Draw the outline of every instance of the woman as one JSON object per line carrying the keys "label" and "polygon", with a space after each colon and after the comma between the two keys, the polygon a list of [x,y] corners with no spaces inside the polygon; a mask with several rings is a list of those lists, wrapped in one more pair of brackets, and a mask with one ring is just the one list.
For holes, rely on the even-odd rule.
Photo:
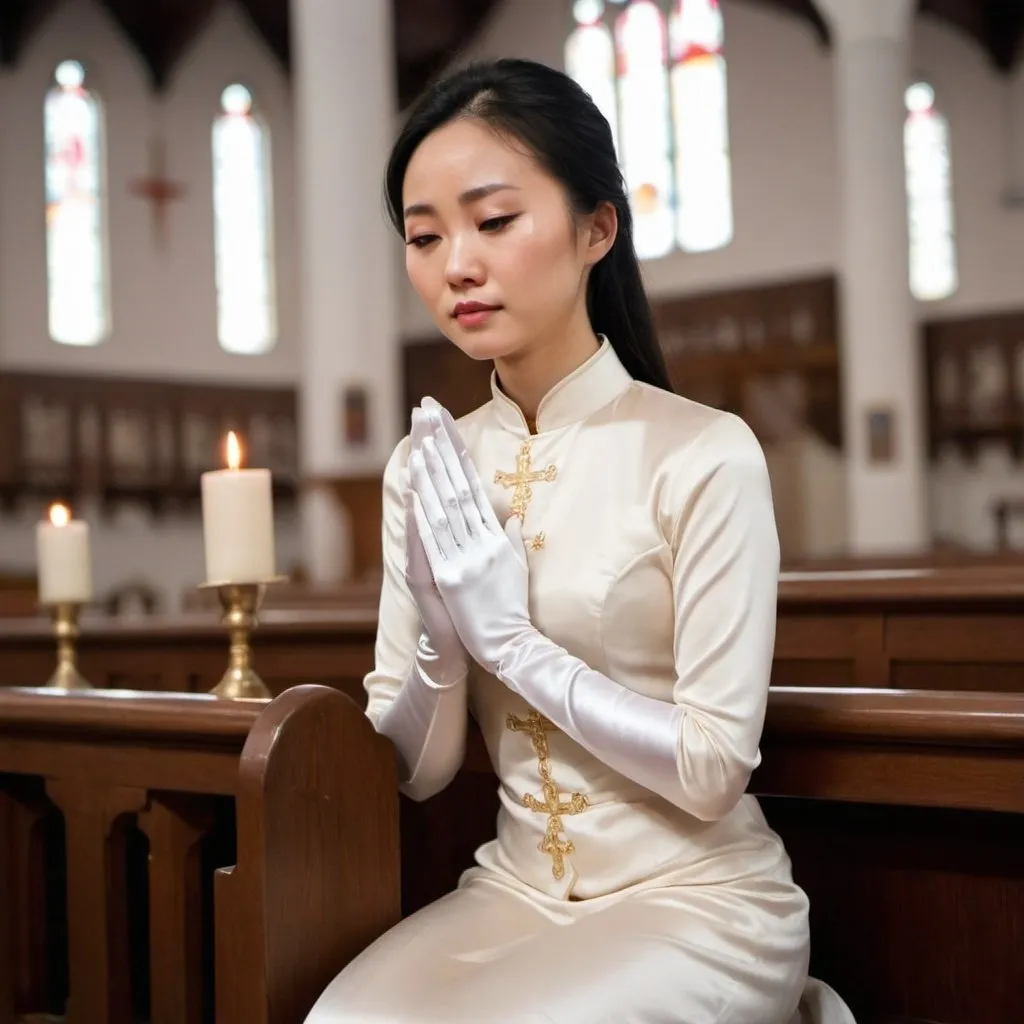
{"label": "woman", "polygon": [[508,60],[461,70],[429,91],[412,112],[387,166],[387,198],[392,218],[406,240],[408,277],[441,330],[472,358],[493,360],[492,401],[456,424],[428,399],[386,468],[384,480],[384,575],[375,669],[366,679],[370,720],[397,745],[405,793],[423,800],[447,786],[463,759],[468,712],[481,727],[501,787],[498,832],[451,894],[400,923],[344,969],[313,1008],[309,1022],[556,1022],[560,1024],[784,1024],[792,1020],[853,1021],[839,998],[821,985],[798,1011],[808,977],[808,908],[782,845],[745,789],[757,761],[774,641],[779,552],[768,478],[760,446],[741,420],[672,394],[633,248],[631,217],[608,125],[586,94],[564,75],[537,64]]}

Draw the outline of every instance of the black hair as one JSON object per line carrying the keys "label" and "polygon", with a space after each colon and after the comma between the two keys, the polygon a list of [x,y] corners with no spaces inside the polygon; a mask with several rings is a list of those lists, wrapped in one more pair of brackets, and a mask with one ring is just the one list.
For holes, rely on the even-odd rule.
{"label": "black hair", "polygon": [[609,124],[589,95],[569,76],[537,62],[515,59],[502,59],[463,67],[430,86],[414,104],[393,147],[385,174],[385,201],[389,217],[399,233],[404,233],[402,189],[409,162],[421,142],[436,129],[459,117],[469,117],[523,143],[567,191],[573,210],[590,214],[603,202],[610,202],[617,210],[618,230],[612,248],[590,271],[585,302],[593,331],[606,336],[631,377],[669,391],[673,390],[657,336],[634,247],[632,215]]}

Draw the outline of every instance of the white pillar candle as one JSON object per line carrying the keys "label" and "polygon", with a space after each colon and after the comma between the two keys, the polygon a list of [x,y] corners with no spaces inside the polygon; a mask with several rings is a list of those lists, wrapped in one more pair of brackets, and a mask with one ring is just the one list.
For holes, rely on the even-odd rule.
{"label": "white pillar candle", "polygon": [[254,583],[267,580],[275,575],[275,553],[271,472],[266,469],[242,469],[240,444],[233,432],[228,435],[226,446],[228,469],[202,473],[201,490],[206,570],[207,583]]}
{"label": "white pillar candle", "polygon": [[69,511],[64,505],[56,504],[50,508],[49,519],[38,523],[36,534],[38,573],[38,596],[41,604],[84,603],[92,600],[93,592],[89,528],[86,522],[72,519]]}

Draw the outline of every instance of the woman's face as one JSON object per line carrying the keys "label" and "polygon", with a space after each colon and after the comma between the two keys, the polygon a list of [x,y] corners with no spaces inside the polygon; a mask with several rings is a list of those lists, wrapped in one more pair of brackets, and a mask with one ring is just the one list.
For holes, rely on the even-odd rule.
{"label": "woman's face", "polygon": [[586,269],[611,246],[593,246],[591,218],[571,218],[564,189],[524,148],[472,119],[458,119],[436,130],[419,145],[407,168],[403,191],[407,271],[411,282],[441,331],[467,354],[476,359],[512,358],[557,336],[585,306]]}

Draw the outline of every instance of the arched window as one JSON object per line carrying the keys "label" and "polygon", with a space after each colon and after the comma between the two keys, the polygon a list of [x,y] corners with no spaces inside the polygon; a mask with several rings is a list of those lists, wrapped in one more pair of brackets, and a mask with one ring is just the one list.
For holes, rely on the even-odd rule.
{"label": "arched window", "polygon": [[[575,26],[565,45],[566,71],[588,91],[612,125],[636,223],[636,247],[641,258],[661,257],[677,247],[686,252],[700,252],[720,248],[731,242],[733,232],[723,20],[717,0],[576,0],[573,9]],[[615,64],[608,58],[614,38]]]}
{"label": "arched window", "polygon": [[905,102],[907,110],[904,132],[909,237],[910,289],[918,300],[937,300],[951,295],[958,287],[958,275],[953,208],[948,122],[936,109],[934,88],[926,82],[916,82],[905,91]]}
{"label": "arched window", "polygon": [[110,322],[105,204],[103,112],[95,93],[85,86],[86,74],[83,64],[69,60],[59,64],[44,105],[47,275],[49,334],[55,342],[85,346],[99,344],[110,332]]}
{"label": "arched window", "polygon": [[577,0],[574,6],[576,25],[566,42],[565,61],[567,73],[587,91],[611,126],[613,138],[618,146],[615,50],[611,30],[602,22],[603,4],[600,0]]}
{"label": "arched window", "polygon": [[221,347],[232,353],[259,355],[275,345],[277,332],[274,285],[270,156],[267,128],[253,111],[252,98],[245,86],[232,84],[221,93],[221,112],[215,118],[212,135],[214,192],[215,258],[218,305],[218,336]]}
{"label": "arched window", "polygon": [[671,73],[675,147],[675,165],[677,196],[677,240],[681,249],[688,252],[708,251],[726,246],[732,239],[731,169],[728,138],[727,71],[723,54],[724,26],[717,0],[675,0],[670,21],[670,32],[673,67]]}

